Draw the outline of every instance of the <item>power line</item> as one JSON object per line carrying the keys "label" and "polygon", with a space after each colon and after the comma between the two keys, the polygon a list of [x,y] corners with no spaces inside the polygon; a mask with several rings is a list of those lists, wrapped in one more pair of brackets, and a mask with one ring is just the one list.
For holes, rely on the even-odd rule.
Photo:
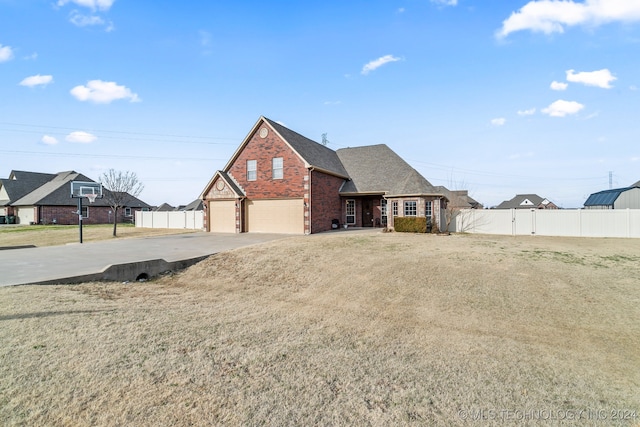
{"label": "power line", "polygon": [[[233,138],[213,136],[203,136],[185,135],[165,134],[138,132],[97,129],[89,129],[91,132],[124,135],[127,140],[140,141],[169,142],[177,142],[191,144],[231,145],[237,145],[239,138]],[[39,134],[51,129],[55,131],[47,133],[57,132],[58,135],[63,134],[58,131],[76,131],[80,128],[74,128],[55,126],[48,126],[34,125],[22,123],[14,123],[0,122],[1,126],[22,126],[28,128],[33,128],[44,129],[40,131],[36,130],[12,129],[5,128],[0,130],[7,132],[34,133]],[[224,142],[168,140],[164,138],[202,139],[230,141],[236,142]],[[101,135],[100,138],[115,139],[123,139],[122,137]],[[154,137],[155,138],[134,138],[126,137],[126,135]],[[162,141],[156,138],[163,138]]]}
{"label": "power line", "polygon": [[128,159],[139,159],[170,160],[197,161],[226,161],[229,159],[211,158],[205,158],[199,157],[195,158],[179,157],[172,156],[168,157],[141,155],[104,154],[91,154],[69,153],[58,152],[54,153],[50,153],[18,150],[0,150],[0,153],[17,154],[26,154],[55,157],[66,157],[70,156],[74,157],[95,158],[105,158]]}

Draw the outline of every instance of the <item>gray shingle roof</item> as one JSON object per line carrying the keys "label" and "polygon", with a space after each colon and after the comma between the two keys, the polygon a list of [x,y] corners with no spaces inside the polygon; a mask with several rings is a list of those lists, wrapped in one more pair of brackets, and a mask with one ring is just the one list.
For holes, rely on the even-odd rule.
{"label": "gray shingle roof", "polygon": [[435,187],[386,145],[381,144],[369,146],[340,149],[336,151],[338,156],[351,179],[344,184],[341,190],[341,194],[363,193],[372,193],[385,194],[389,196],[400,195],[443,195]]}
{"label": "gray shingle roof", "polygon": [[9,198],[8,200],[3,200],[1,205],[9,205],[35,190],[49,181],[55,178],[55,174],[38,173],[22,171],[12,171],[9,179],[0,179],[0,184],[5,190]]}
{"label": "gray shingle roof", "polygon": [[[545,199],[541,197],[536,194],[519,194],[510,200],[504,201],[494,208],[497,209],[517,209],[537,207],[542,203]],[[531,204],[521,204],[526,200],[530,200]]]}
{"label": "gray shingle roof", "polygon": [[[77,205],[77,200],[71,198],[71,193],[70,182],[75,181],[96,182],[82,174],[72,171],[66,171],[54,175],[48,174],[26,173],[22,171],[22,175],[15,175],[16,179],[15,182],[20,182],[20,177],[28,179],[30,175],[23,174],[41,175],[43,179],[47,175],[53,177],[46,182],[42,183],[31,191],[18,199],[9,203],[14,206],[73,206]],[[149,205],[133,196],[129,195],[125,200],[125,206],[134,208],[139,207],[149,207]],[[97,199],[92,206],[109,206],[109,202],[107,196],[110,190],[104,189],[102,193],[106,196],[101,199]]]}
{"label": "gray shingle roof", "polygon": [[295,151],[311,166],[322,169],[331,173],[344,177],[350,176],[336,154],[336,152],[325,146],[301,135],[267,118],[263,119],[276,130]]}

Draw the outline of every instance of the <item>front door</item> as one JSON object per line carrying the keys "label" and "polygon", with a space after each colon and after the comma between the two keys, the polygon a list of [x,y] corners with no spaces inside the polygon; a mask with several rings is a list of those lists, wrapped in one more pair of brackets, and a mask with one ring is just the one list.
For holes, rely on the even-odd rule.
{"label": "front door", "polygon": [[362,204],[362,227],[373,227],[373,205],[371,199],[363,199]]}

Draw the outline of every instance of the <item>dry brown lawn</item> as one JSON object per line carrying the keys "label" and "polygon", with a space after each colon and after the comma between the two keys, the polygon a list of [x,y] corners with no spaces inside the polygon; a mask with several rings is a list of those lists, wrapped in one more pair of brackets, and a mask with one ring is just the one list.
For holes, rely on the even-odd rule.
{"label": "dry brown lawn", "polygon": [[384,233],[359,234],[333,233],[315,236],[301,236],[215,255],[179,274],[140,284],[90,283],[74,286],[25,286],[0,289],[0,425],[179,425],[376,425],[639,425],[640,417],[640,248],[639,240],[477,236],[465,235],[443,236]]}
{"label": "dry brown lawn", "polygon": [[[15,226],[2,225],[0,229],[0,248],[5,247],[29,245],[39,246],[53,246],[79,242],[79,227],[75,225],[39,225],[29,226],[25,225]],[[195,230],[138,228],[131,224],[117,224],[117,238],[145,237],[193,232]],[[113,239],[113,225],[83,225],[83,241],[87,242]]]}

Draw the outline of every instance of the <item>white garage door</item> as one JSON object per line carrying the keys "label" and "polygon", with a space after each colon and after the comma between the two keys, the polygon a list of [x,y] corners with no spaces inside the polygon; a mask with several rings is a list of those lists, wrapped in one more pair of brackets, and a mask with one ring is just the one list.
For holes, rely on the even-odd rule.
{"label": "white garage door", "polygon": [[304,234],[304,208],[303,199],[283,199],[281,200],[249,200],[246,202],[247,212],[247,224],[249,232],[264,232],[275,233]]}
{"label": "white garage door", "polygon": [[209,205],[209,212],[210,232],[221,232],[236,233],[235,201],[231,200],[232,201],[211,201]]}

